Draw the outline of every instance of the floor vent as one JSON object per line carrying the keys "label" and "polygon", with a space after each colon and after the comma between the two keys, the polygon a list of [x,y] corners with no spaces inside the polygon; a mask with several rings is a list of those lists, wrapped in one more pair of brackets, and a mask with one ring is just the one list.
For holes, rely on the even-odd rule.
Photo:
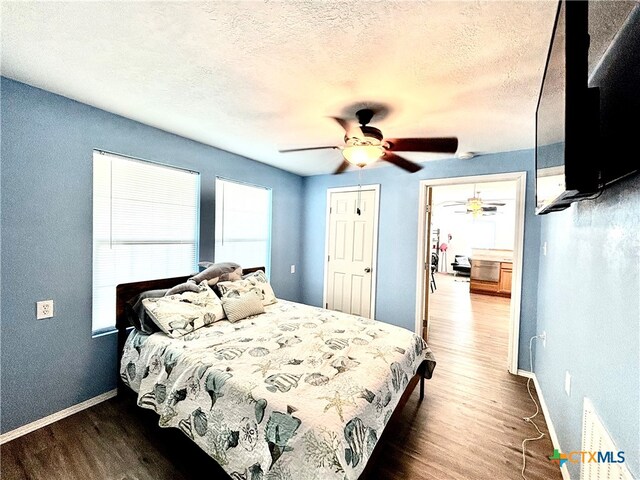
{"label": "floor vent", "polygon": [[601,452],[602,457],[602,461],[598,463],[585,461],[581,462],[580,480],[634,480],[624,463],[613,463],[613,461],[618,460],[618,452],[611,438],[599,418],[590,400],[585,397],[584,401],[583,416],[582,439],[582,452]]}

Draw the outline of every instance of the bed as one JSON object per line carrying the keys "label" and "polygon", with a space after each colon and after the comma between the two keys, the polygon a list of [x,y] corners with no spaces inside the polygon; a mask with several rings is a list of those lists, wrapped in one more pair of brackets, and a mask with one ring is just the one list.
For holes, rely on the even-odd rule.
{"label": "bed", "polygon": [[[213,458],[234,480],[357,479],[362,475],[386,425],[397,416],[419,382],[422,401],[425,378],[431,378],[435,364],[432,352],[420,337],[402,328],[368,319],[279,299],[264,308],[264,313],[236,321],[220,320],[176,338],[160,333],[149,334],[132,328],[125,312],[126,302],[144,291],[171,287],[185,281],[186,277],[165,279],[117,285],[117,317],[120,383],[136,393],[138,406],[154,410],[159,416],[159,426],[178,428]],[[243,273],[257,272],[261,268],[251,268]]]}

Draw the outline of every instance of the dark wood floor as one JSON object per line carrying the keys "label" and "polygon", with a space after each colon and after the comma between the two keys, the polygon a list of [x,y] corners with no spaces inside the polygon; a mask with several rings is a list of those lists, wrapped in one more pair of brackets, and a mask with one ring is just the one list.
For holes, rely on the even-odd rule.
{"label": "dark wood floor", "polygon": [[[437,290],[431,296],[431,320],[429,342],[438,362],[433,379],[426,382],[425,401],[419,406],[415,394],[405,408],[403,420],[385,440],[388,450],[380,459],[381,479],[521,479],[520,472],[522,463],[521,444],[524,438],[537,436],[537,432],[521,419],[536,412],[526,389],[526,379],[509,374],[507,370],[509,299],[469,293],[469,280],[436,273]],[[546,458],[554,452],[544,420],[540,414],[537,424],[547,436],[539,442],[528,442],[526,477],[531,480],[561,479],[560,470]]]}
{"label": "dark wood floor", "polygon": [[[525,379],[507,374],[506,367],[508,323],[508,299],[468,294],[468,283],[454,281],[453,277],[437,275],[438,288],[432,298],[432,322],[429,341],[438,362],[433,379],[426,382],[425,400],[419,404],[417,391],[413,394],[402,413],[401,421],[387,429],[381,440],[382,451],[372,477],[382,480],[430,479],[520,479],[522,439],[536,434],[521,418],[536,411],[526,392]],[[229,479],[216,463],[176,429],[159,429],[154,412],[136,407],[133,398],[127,396],[110,400],[0,446],[2,480],[87,480],[146,480]],[[547,436],[543,441],[529,443],[526,476],[531,480],[562,479],[558,468],[547,460],[553,449]],[[540,419],[541,429],[546,433],[546,424]]]}

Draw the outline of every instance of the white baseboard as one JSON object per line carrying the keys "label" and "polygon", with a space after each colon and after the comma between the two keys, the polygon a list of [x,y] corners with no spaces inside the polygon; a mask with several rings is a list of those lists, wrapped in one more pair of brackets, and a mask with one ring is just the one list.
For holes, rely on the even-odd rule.
{"label": "white baseboard", "polygon": [[[540,386],[535,373],[520,369],[518,369],[517,375],[533,379],[534,384],[537,394],[542,412],[545,419],[551,440],[554,448],[561,452],[562,451],[551,417]],[[560,468],[563,480],[570,480],[570,476],[566,464]]]}
{"label": "white baseboard", "polygon": [[117,395],[117,388],[62,410],[53,414],[0,435],[0,445],[60,420],[88,408],[114,397]]}

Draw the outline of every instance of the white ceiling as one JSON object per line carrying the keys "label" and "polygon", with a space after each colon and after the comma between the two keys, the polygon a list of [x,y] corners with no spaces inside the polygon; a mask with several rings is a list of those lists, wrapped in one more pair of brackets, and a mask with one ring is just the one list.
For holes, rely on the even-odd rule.
{"label": "white ceiling", "polygon": [[[459,136],[460,151],[493,152],[533,147],[535,106],[556,7],[556,1],[520,2],[483,1],[465,2],[322,2],[318,1],[120,2],[6,2],[2,2],[2,75],[12,78],[174,133],[303,175],[331,172],[342,162],[338,150],[282,154],[277,149],[342,143],[343,131],[326,116],[352,116],[359,105],[384,104],[390,113],[373,121],[388,137]],[[434,154],[402,154],[417,162],[441,157]]]}

